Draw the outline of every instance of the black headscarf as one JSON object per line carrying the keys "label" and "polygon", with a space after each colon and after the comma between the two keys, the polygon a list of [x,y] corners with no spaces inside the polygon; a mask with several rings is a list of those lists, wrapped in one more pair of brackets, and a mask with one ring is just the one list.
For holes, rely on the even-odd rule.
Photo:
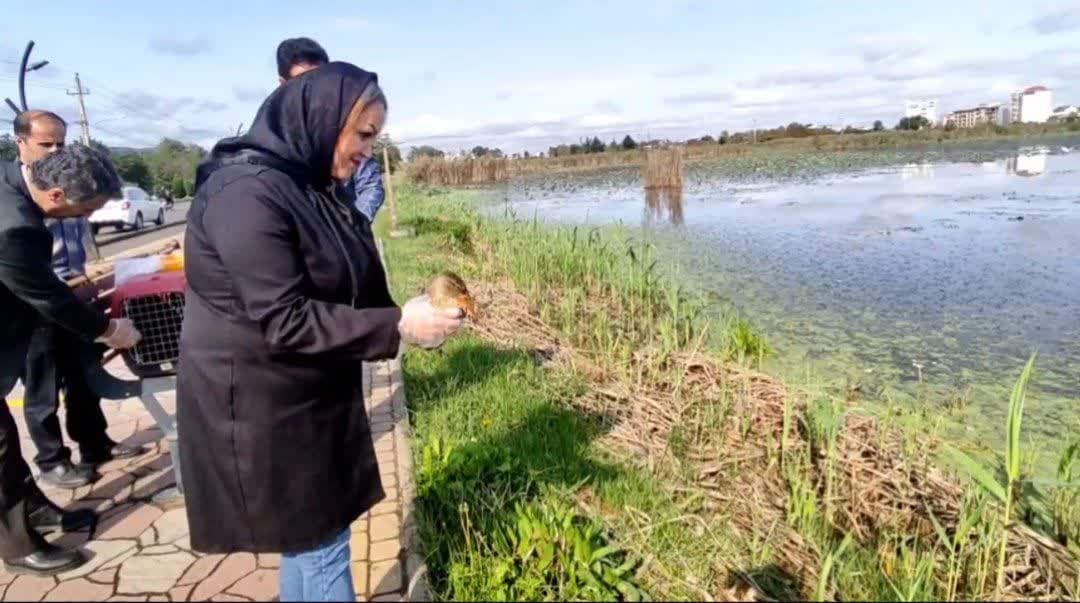
{"label": "black headscarf", "polygon": [[291,80],[273,92],[261,106],[249,131],[244,136],[223,139],[216,144],[207,160],[198,167],[196,185],[200,186],[215,169],[237,162],[265,164],[285,172],[301,182],[319,187],[329,184],[334,151],[338,137],[353,107],[368,86],[377,82],[377,75],[345,62],[332,62]]}

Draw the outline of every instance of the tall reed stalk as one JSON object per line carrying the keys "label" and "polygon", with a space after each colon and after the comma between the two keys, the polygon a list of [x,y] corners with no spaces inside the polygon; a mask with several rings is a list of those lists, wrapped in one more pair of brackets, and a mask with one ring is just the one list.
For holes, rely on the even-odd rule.
{"label": "tall reed stalk", "polygon": [[1003,593],[1005,584],[1006,557],[1009,538],[1009,530],[1016,500],[1021,490],[1022,446],[1020,438],[1027,386],[1032,372],[1036,357],[1033,353],[1015,384],[1010,396],[1007,421],[1007,440],[1003,471],[1005,478],[1004,485],[985,467],[968,455],[954,448],[950,451],[959,468],[978,483],[985,491],[995,497],[1003,506],[1001,521],[1001,539],[998,555],[996,587],[999,595]]}
{"label": "tall reed stalk", "polygon": [[684,153],[682,147],[669,147],[664,149],[651,150],[647,152],[643,174],[646,189],[667,188],[682,189],[685,171],[684,162]]}

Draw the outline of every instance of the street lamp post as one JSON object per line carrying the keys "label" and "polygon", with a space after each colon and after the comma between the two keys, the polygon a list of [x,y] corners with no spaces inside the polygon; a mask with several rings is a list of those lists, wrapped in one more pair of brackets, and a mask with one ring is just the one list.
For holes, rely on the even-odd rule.
{"label": "street lamp post", "polygon": [[31,52],[35,44],[31,39],[28,43],[24,51],[20,65],[18,84],[21,109],[9,98],[5,98],[5,102],[17,115],[23,111],[28,110],[25,91],[25,79],[26,73],[38,70],[49,64],[49,61],[45,60],[28,65]]}

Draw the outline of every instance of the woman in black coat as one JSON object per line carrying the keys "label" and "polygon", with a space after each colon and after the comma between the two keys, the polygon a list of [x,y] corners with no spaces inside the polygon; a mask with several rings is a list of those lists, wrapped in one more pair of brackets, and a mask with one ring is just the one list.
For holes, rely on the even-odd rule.
{"label": "woman in black coat", "polygon": [[386,102],[374,75],[346,63],[331,63],[286,83],[265,101],[246,136],[221,141],[197,173],[197,192],[187,220],[185,262],[188,284],[178,387],[178,413],[181,463],[193,549],[205,552],[282,552],[282,599],[352,599],[348,544],[350,524],[384,497],[362,396],[361,361],[395,357],[401,341],[435,347],[461,325],[456,312],[435,310],[421,297],[398,309],[391,298],[369,226],[351,204],[335,195],[335,182],[348,181],[363,161],[371,158],[375,140],[385,121]]}

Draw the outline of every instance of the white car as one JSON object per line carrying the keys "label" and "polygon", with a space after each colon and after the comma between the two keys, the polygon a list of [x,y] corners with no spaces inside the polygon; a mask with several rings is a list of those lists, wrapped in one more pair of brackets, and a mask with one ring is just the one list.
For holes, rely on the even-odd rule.
{"label": "white car", "polygon": [[138,186],[124,186],[121,198],[108,201],[102,208],[94,212],[89,218],[94,233],[98,232],[102,226],[113,226],[118,230],[127,229],[140,230],[144,228],[146,223],[151,221],[158,226],[165,224],[165,210],[163,202],[149,195]]}

